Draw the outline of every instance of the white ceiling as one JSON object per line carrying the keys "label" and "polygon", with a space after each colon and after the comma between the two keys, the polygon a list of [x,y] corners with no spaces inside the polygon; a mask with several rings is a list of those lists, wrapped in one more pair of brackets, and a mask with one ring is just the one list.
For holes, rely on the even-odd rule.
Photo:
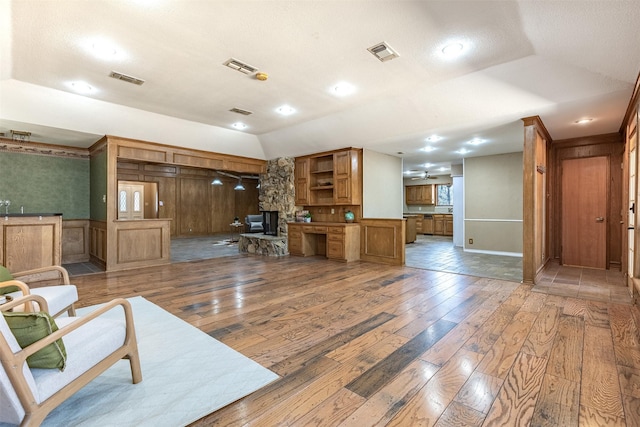
{"label": "white ceiling", "polygon": [[[356,145],[403,158],[405,170],[459,163],[465,156],[454,152],[465,146],[473,156],[522,151],[522,117],[540,115],[554,140],[618,131],[640,68],[640,4],[638,0],[570,1],[429,1],[367,0],[261,1],[239,0],[151,0],[71,1],[0,0],[1,72],[0,96],[0,132],[13,129],[33,131],[32,140],[87,147],[105,133],[161,142],[158,135],[181,135],[180,127],[189,122],[191,141],[215,131],[216,138],[229,139],[223,151],[247,156],[247,149],[237,148],[252,135],[259,145],[253,157],[267,158],[305,154]],[[68,82],[82,80],[95,88],[88,102],[78,95],[60,97],[67,120],[45,102],[36,109],[27,94],[35,84],[43,101],[52,90],[74,93]],[[249,64],[270,75],[264,82],[221,65],[232,57]],[[399,53],[399,58],[380,63],[366,49],[384,40]],[[96,58],[90,48],[98,40],[109,40],[118,52],[109,60]],[[451,41],[463,41],[466,50],[456,59],[443,57],[441,48]],[[140,87],[107,77],[114,70],[146,80]],[[337,97],[330,93],[339,81],[349,82],[357,89],[351,96]],[[431,153],[422,152],[427,135],[443,136]],[[274,110],[285,103],[295,108],[297,113],[283,118]],[[85,118],[91,101],[109,114]],[[230,125],[240,120],[249,126],[245,131],[235,131]],[[25,92],[26,105],[18,112],[16,97]],[[235,107],[254,112],[246,117],[228,111]],[[475,147],[466,143],[475,136],[487,142]],[[585,116],[594,120],[584,126],[574,123]],[[190,142],[173,138],[171,144],[190,146]],[[154,113],[154,120],[143,119],[142,112]]]}

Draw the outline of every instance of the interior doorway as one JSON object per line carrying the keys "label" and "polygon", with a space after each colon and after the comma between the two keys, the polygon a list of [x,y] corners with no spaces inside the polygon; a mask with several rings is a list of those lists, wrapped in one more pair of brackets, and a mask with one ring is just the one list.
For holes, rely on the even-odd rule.
{"label": "interior doorway", "polygon": [[609,171],[608,167],[609,161],[606,156],[568,159],[562,161],[562,248],[561,259],[563,265],[603,269],[607,269],[607,252],[608,196],[607,192]]}

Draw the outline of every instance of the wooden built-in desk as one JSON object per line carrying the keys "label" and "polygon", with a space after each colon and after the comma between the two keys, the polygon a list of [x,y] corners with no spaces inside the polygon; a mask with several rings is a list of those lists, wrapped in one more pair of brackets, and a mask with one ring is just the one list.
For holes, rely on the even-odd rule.
{"label": "wooden built-in desk", "polygon": [[304,256],[323,255],[330,259],[338,260],[347,262],[360,259],[360,224],[356,223],[330,223],[324,222],[300,223],[294,222],[288,224],[288,247],[290,255]]}

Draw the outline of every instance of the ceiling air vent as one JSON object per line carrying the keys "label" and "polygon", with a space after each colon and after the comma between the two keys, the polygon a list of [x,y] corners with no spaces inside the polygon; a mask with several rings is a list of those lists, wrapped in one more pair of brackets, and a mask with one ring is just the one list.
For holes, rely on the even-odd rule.
{"label": "ceiling air vent", "polygon": [[108,76],[119,80],[138,85],[141,85],[146,81],[141,79],[121,73],[113,71]]}
{"label": "ceiling air vent", "polygon": [[232,58],[229,59],[222,64],[234,70],[241,72],[245,74],[252,74],[258,70],[257,68]]}
{"label": "ceiling air vent", "polygon": [[375,45],[367,49],[369,51],[377,58],[383,62],[390,60],[399,56],[389,45],[384,42]]}
{"label": "ceiling air vent", "polygon": [[229,110],[229,111],[247,116],[253,114],[251,111],[245,110],[238,108],[233,108]]}

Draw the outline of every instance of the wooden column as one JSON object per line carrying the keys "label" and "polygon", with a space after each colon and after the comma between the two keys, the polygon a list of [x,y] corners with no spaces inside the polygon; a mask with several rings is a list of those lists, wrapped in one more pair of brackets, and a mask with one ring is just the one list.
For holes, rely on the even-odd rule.
{"label": "wooden column", "polygon": [[547,234],[547,222],[548,214],[545,202],[547,193],[545,179],[541,180],[542,184],[536,179],[536,174],[547,174],[546,154],[551,138],[539,116],[523,118],[524,126],[523,169],[523,284],[533,284],[537,273],[544,264],[548,255]]}

